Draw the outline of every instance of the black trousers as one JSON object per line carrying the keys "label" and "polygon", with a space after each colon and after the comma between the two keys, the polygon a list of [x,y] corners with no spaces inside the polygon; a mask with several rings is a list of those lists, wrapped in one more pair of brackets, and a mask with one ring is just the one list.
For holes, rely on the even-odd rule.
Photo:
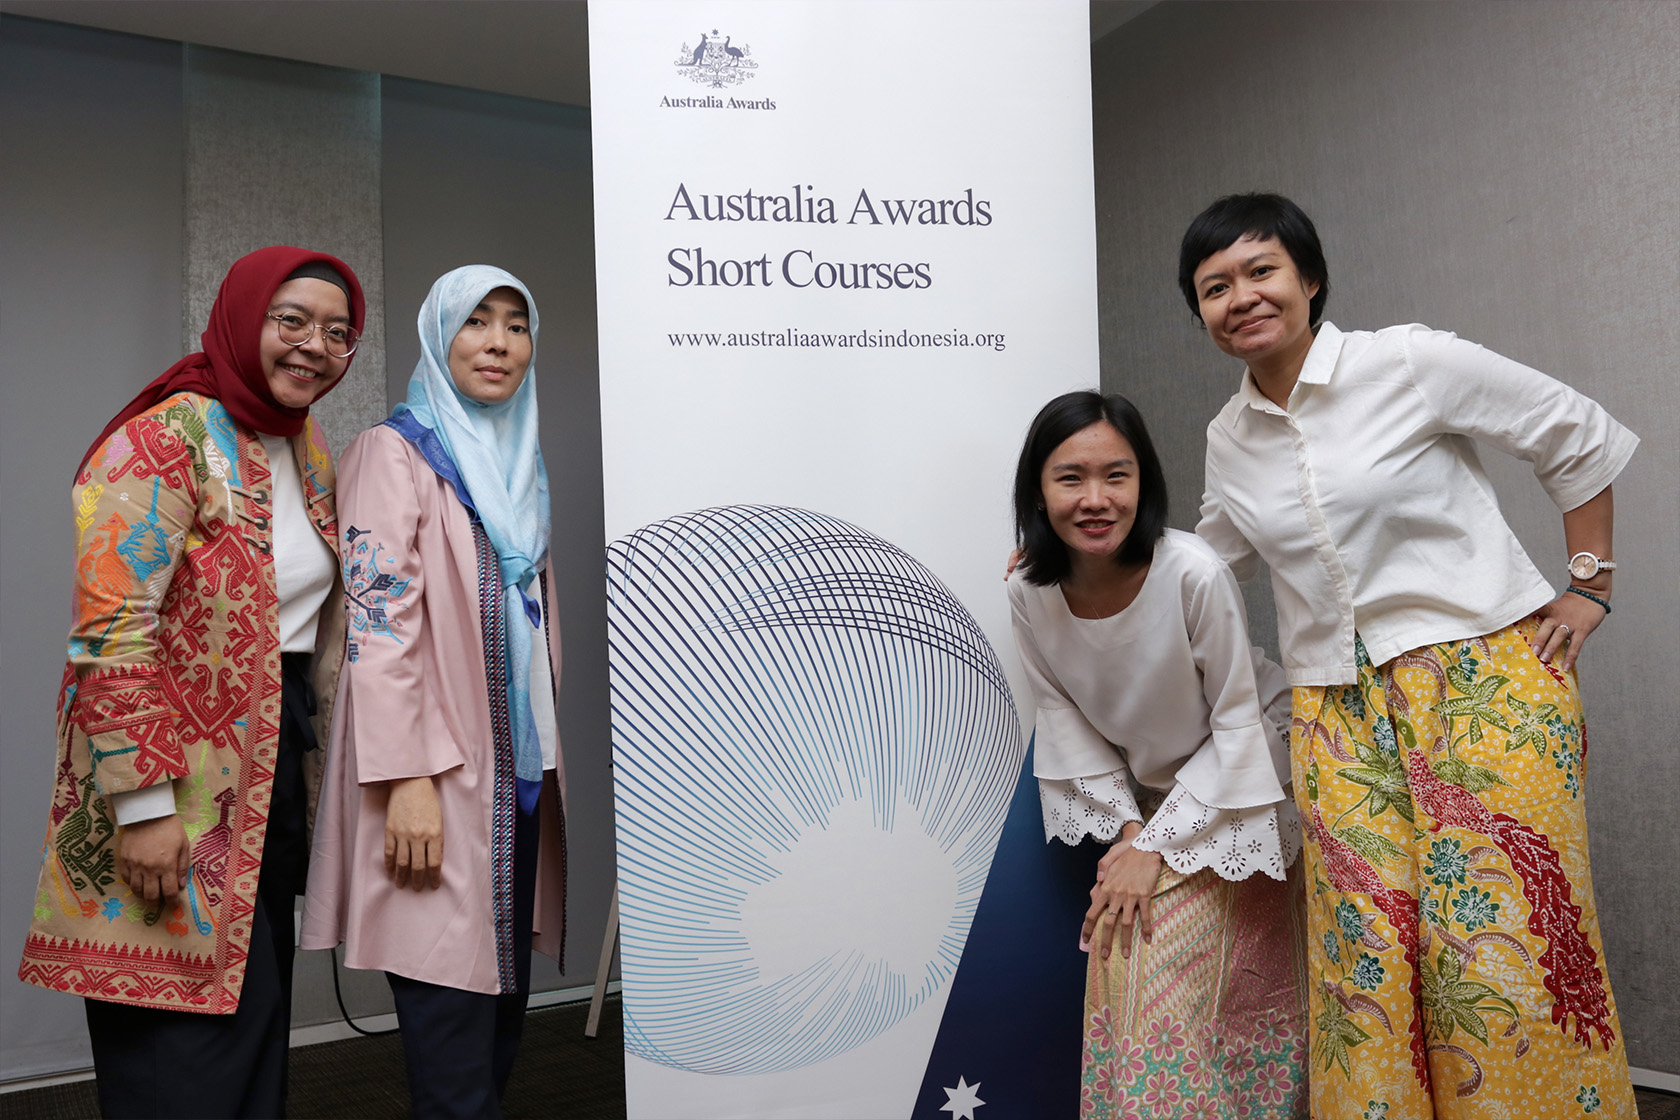
{"label": "black trousers", "polygon": [[500,1100],[517,1057],[528,997],[540,811],[528,815],[516,810],[514,849],[514,913],[513,918],[516,991],[495,995],[471,992],[387,973],[402,1035],[414,1120],[500,1120]]}
{"label": "black trousers", "polygon": [[283,654],[283,707],[276,772],[261,865],[249,955],[237,1010],[228,1016],[132,1006],[91,999],[84,1001],[92,1044],[101,1114],[108,1118],[271,1118],[285,1115],[294,949],[293,909],[307,871],[307,791],[303,771],[303,752],[316,746],[307,718],[314,706],[308,678],[309,654]]}

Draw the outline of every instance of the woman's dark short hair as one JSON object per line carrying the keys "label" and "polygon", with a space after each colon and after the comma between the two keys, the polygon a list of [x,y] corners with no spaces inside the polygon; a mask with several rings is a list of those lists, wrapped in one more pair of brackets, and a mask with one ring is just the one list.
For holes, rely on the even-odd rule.
{"label": "woman's dark short hair", "polygon": [[1313,222],[1297,204],[1283,196],[1269,193],[1229,194],[1210,205],[1193,220],[1181,240],[1178,283],[1194,317],[1200,322],[1199,305],[1194,280],[1195,269],[1206,259],[1249,235],[1261,240],[1276,237],[1284,247],[1304,280],[1310,284],[1316,282],[1319,286],[1309,305],[1309,326],[1318,326],[1331,289],[1322,246]]}
{"label": "woman's dark short hair", "polygon": [[1139,493],[1134,525],[1116,553],[1116,564],[1125,565],[1149,560],[1167,525],[1168,497],[1162,467],[1140,413],[1126,398],[1117,394],[1103,395],[1093,391],[1076,391],[1059,396],[1044,406],[1031,425],[1018,461],[1014,487],[1014,505],[1017,544],[1025,553],[1021,566],[1024,578],[1037,585],[1058,584],[1072,572],[1067,547],[1056,534],[1043,507],[1041,482],[1043,467],[1054,450],[1073,435],[1095,423],[1107,422],[1130,444],[1138,461]]}

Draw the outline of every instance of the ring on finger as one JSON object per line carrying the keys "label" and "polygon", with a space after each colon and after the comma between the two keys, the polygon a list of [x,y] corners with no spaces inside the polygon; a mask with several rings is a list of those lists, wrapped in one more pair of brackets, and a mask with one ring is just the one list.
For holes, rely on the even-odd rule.
{"label": "ring on finger", "polygon": [[1565,624],[1559,624],[1557,629],[1568,635],[1573,633],[1572,627]]}

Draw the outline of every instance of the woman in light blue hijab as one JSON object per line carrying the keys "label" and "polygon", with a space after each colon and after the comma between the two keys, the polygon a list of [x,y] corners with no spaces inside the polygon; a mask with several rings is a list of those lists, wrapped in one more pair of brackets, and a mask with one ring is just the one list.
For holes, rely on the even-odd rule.
{"label": "woman in light blue hijab", "polygon": [[344,942],[347,966],[385,970],[396,998],[415,1116],[494,1116],[519,1043],[533,945],[559,959],[564,914],[562,790],[556,719],[559,648],[547,570],[550,530],[549,486],[539,445],[535,360],[538,319],[535,302],[521,281],[498,268],[473,264],[437,280],[419,312],[420,356],[404,401],[383,424],[359,436],[343,456],[339,491],[349,639],[314,846],[302,944],[312,949]]}
{"label": "woman in light blue hijab", "polygon": [[[422,354],[409,383],[407,400],[396,408],[391,421],[401,432],[419,426],[434,433],[465,487],[456,489],[464,504],[474,509],[497,555],[505,591],[507,638],[503,677],[512,729],[520,806],[527,813],[534,811],[543,768],[528,688],[533,629],[541,629],[541,610],[530,591],[538,569],[546,562],[550,531],[550,506],[547,476],[539,445],[536,385],[531,372],[538,323],[535,306],[521,281],[492,265],[458,268],[437,280],[422,306],[418,321]],[[499,298],[514,351],[520,346],[518,317],[524,317],[526,367],[522,379],[504,369],[494,372],[472,364],[487,352],[493,364],[500,349],[485,350],[485,335]],[[522,614],[531,625],[518,625]]]}

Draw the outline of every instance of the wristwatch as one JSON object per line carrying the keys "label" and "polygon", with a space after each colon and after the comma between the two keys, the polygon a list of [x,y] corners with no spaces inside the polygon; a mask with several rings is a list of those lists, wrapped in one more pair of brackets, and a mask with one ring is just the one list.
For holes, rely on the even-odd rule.
{"label": "wristwatch", "polygon": [[1569,563],[1569,571],[1574,578],[1580,580],[1590,580],[1602,571],[1613,571],[1618,566],[1613,561],[1602,559],[1589,551],[1581,551],[1571,557]]}

